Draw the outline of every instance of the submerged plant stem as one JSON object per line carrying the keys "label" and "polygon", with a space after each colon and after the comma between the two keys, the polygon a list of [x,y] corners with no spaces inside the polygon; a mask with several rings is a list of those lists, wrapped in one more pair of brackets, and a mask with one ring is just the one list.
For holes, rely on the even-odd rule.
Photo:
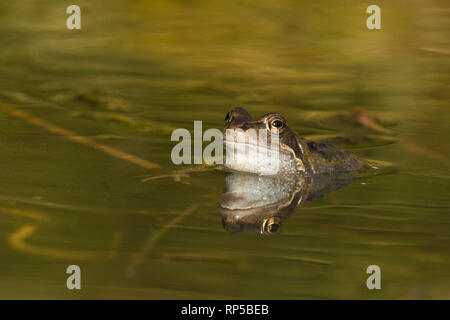
{"label": "submerged plant stem", "polygon": [[48,131],[61,136],[66,139],[80,144],[97,150],[117,158],[134,164],[146,169],[157,169],[161,168],[160,165],[127,153],[100,143],[88,137],[79,135],[71,131],[34,116],[22,110],[16,108],[9,104],[0,101],[0,110],[1,110],[13,116],[24,120],[31,124],[42,128]]}

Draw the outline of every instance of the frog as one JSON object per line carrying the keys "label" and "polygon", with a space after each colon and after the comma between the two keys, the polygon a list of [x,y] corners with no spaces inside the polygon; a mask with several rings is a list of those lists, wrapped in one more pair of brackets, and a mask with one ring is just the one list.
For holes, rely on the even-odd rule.
{"label": "frog", "polygon": [[[350,152],[330,143],[309,140],[301,136],[289,127],[285,118],[279,113],[274,112],[268,113],[255,120],[247,110],[241,107],[237,107],[227,113],[225,117],[224,140],[225,158],[224,169],[233,172],[252,173],[262,175],[272,175],[276,174],[309,176],[313,175],[355,171],[362,170],[370,165],[367,161]],[[263,139],[259,136],[255,137],[255,132],[261,133],[267,131],[267,138]]]}

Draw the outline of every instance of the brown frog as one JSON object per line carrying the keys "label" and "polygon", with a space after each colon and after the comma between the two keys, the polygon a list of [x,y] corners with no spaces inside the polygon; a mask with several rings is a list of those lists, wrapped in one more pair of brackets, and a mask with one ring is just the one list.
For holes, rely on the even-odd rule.
{"label": "brown frog", "polygon": [[[225,119],[226,123],[224,133],[224,144],[226,155],[224,166],[228,170],[236,172],[256,173],[262,175],[285,174],[292,174],[311,175],[336,172],[355,171],[367,166],[367,161],[361,159],[352,153],[332,144],[310,141],[299,136],[296,132],[289,128],[284,117],[278,113],[269,113],[254,121],[248,110],[241,108],[236,108],[226,114]],[[267,133],[265,138],[260,138],[263,131]]]}

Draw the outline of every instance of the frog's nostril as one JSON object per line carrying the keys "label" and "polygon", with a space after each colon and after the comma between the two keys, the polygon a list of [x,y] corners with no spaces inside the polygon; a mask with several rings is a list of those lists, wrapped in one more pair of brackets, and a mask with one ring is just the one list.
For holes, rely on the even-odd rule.
{"label": "frog's nostril", "polygon": [[232,118],[231,112],[229,112],[226,114],[225,121],[227,122],[231,122]]}

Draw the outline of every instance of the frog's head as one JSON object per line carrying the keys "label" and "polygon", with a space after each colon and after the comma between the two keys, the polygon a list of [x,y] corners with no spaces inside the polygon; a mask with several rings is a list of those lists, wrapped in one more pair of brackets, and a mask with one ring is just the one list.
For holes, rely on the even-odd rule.
{"label": "frog's head", "polygon": [[294,131],[289,128],[285,119],[280,113],[268,113],[256,120],[253,119],[248,111],[242,108],[236,108],[226,114],[225,118],[224,143],[226,150],[226,160],[225,167],[234,171],[255,173],[267,175],[283,172],[295,172],[305,170],[303,141]]}
{"label": "frog's head", "polygon": [[250,121],[252,121],[252,117],[248,111],[243,108],[239,107],[236,108],[228,112],[225,117],[225,129],[237,127],[240,123],[244,123]]}
{"label": "frog's head", "polygon": [[280,141],[285,136],[289,135],[290,130],[287,126],[286,121],[282,115],[278,113],[269,113],[256,120],[254,120],[248,111],[242,108],[238,107],[230,111],[226,114],[225,121],[225,129],[235,130],[239,129],[243,130],[245,135],[249,135],[250,130],[267,130],[268,133],[276,134],[279,135]]}

